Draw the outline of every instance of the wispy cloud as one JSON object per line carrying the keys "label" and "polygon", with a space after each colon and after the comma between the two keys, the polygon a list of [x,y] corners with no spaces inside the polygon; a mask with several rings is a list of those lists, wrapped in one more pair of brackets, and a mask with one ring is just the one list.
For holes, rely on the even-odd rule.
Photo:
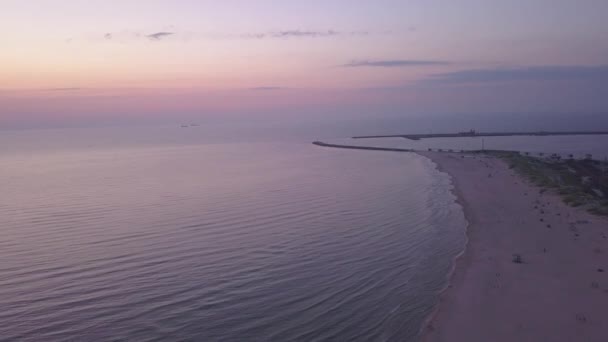
{"label": "wispy cloud", "polygon": [[287,88],[276,86],[262,86],[260,87],[255,87],[249,88],[249,90],[256,91],[269,91],[282,90]]}
{"label": "wispy cloud", "polygon": [[322,37],[327,37],[336,36],[344,33],[332,30],[322,31],[313,31],[291,30],[284,31],[280,31],[271,33],[271,36],[277,38],[285,38],[296,37],[294,38],[309,37],[313,38]]}
{"label": "wispy cloud", "polygon": [[251,39],[278,39],[301,38],[321,38],[366,36],[372,33],[368,31],[348,31],[326,30],[281,30],[279,31],[259,32],[255,32],[232,35],[226,35],[223,37],[230,39],[230,38]]}
{"label": "wispy cloud", "polygon": [[568,66],[539,66],[517,67],[510,67],[479,69],[472,69],[436,74],[420,82],[427,83],[460,84],[465,83],[481,83],[521,81],[555,81],[568,80],[572,81],[576,80],[593,81],[608,81],[608,65],[589,66],[572,65]]}
{"label": "wispy cloud", "polygon": [[65,92],[78,91],[82,90],[82,88],[76,87],[65,87],[61,88],[51,88],[41,89],[42,91],[61,92]]}
{"label": "wispy cloud", "polygon": [[[177,39],[185,42],[210,39],[211,40],[249,40],[280,39],[284,40],[291,39],[307,39],[341,37],[349,37],[366,36],[372,34],[370,31],[341,31],[332,29],[324,30],[314,30],[287,29],[283,30],[279,30],[260,32],[236,33],[216,33],[192,32],[175,30],[167,31],[161,31],[150,33],[134,30],[127,30],[108,32],[98,35],[99,39],[107,41],[126,42],[144,40],[158,41],[163,40],[168,37],[173,36]],[[73,40],[69,38],[69,43]]]}
{"label": "wispy cloud", "polygon": [[315,31],[293,30],[284,30],[280,31],[275,31],[260,33],[254,33],[244,34],[240,36],[243,38],[248,39],[255,39],[278,38],[311,38],[328,37],[341,35],[342,33],[333,30],[321,31]]}
{"label": "wispy cloud", "polygon": [[160,40],[164,38],[175,34],[175,32],[157,32],[155,33],[154,33],[146,35],[147,38],[153,40]]}
{"label": "wispy cloud", "polygon": [[313,31],[291,30],[287,30],[285,31],[271,32],[269,36],[276,38],[292,38],[290,37],[299,38],[319,38],[337,36],[358,36],[367,35],[370,33],[366,31],[359,31],[345,32],[333,30],[321,31]]}
{"label": "wispy cloud", "polygon": [[446,61],[430,60],[356,60],[340,66],[345,67],[370,67],[393,68],[407,67],[420,66],[435,66],[448,65],[452,63]]}
{"label": "wispy cloud", "polygon": [[237,38],[250,39],[276,39],[299,38],[322,38],[342,36],[365,36],[371,33],[367,31],[340,31],[331,29],[329,30],[303,30],[295,29],[293,30],[284,30],[241,34],[236,36]]}
{"label": "wispy cloud", "polygon": [[61,93],[71,93],[80,91],[85,90],[85,88],[73,87],[57,87],[55,88],[8,88],[0,89],[0,94],[4,93],[5,94],[40,94]]}

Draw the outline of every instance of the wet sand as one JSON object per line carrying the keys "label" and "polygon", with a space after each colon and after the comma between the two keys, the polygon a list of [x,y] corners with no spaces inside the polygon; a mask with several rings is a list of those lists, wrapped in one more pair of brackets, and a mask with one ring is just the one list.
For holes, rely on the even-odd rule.
{"label": "wet sand", "polygon": [[[469,240],[466,250],[457,260],[448,288],[442,295],[434,314],[423,329],[422,341],[608,341],[608,248],[608,219],[590,215],[582,209],[567,207],[556,194],[545,193],[513,173],[502,160],[490,157],[431,152],[420,152],[436,163],[440,169],[450,174],[460,201],[464,208],[469,225],[467,232]],[[514,262],[516,253],[521,257],[521,263]]]}

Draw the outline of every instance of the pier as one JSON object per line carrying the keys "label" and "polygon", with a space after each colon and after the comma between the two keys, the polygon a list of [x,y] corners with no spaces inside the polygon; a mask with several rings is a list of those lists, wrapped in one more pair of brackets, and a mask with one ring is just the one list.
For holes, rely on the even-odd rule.
{"label": "pier", "polygon": [[401,152],[412,152],[415,150],[409,149],[392,148],[376,147],[361,146],[345,145],[331,144],[325,143],[318,141],[314,141],[313,144],[318,146],[327,147],[347,149],[366,150],[382,151]]}

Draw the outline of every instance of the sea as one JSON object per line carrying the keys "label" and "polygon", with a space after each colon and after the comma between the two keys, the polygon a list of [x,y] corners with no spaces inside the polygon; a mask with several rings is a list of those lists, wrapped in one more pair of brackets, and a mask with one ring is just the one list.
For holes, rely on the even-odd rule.
{"label": "sea", "polygon": [[[452,192],[450,176],[437,170],[431,161],[417,154],[323,148],[310,144],[314,140],[348,142],[349,130],[324,130],[312,126],[305,129],[266,126],[262,129],[189,124],[155,126],[9,130],[0,132],[0,340],[13,341],[415,341],[446,284],[455,259],[466,246],[466,219]],[[603,153],[605,140],[583,141],[576,152]],[[526,140],[500,138],[506,146],[543,146]],[[392,139],[369,143],[399,146],[413,142]],[[447,148],[461,146],[444,140],[430,143]],[[561,146],[572,147],[577,138],[563,137]]]}

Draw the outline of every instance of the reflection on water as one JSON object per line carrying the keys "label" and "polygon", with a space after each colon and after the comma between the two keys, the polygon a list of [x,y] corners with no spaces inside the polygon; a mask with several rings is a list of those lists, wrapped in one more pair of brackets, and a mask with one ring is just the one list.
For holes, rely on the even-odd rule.
{"label": "reflection on water", "polygon": [[125,144],[103,148],[83,134],[80,149],[32,150],[21,143],[19,150],[0,154],[2,193],[0,202],[0,334],[3,339],[24,341],[111,340],[288,341],[297,340],[408,340],[415,336],[444,282],[453,257],[463,248],[465,219],[449,191],[449,177],[436,171],[428,160],[415,155],[322,149],[305,143],[209,144]]}

